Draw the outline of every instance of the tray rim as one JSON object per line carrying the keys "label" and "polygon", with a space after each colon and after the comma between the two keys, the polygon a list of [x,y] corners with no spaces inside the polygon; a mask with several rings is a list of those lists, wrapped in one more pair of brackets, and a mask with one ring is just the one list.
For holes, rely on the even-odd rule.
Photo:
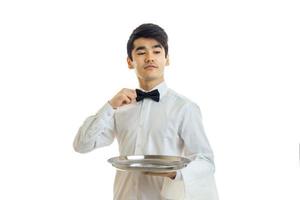
{"label": "tray rim", "polygon": [[[152,154],[148,155],[126,155],[116,156],[111,158],[107,160],[112,166],[122,171],[131,171],[150,172],[163,173],[176,171],[186,167],[191,161],[192,160],[188,158],[183,156],[163,155],[157,155]],[[137,161],[141,160],[154,159],[160,160],[158,159],[164,159],[172,161],[178,161],[183,163],[171,165],[169,167],[163,168],[154,168],[156,167],[151,168],[135,167],[130,167],[128,164],[124,163],[118,163],[115,161],[119,159],[124,161],[128,160]]]}

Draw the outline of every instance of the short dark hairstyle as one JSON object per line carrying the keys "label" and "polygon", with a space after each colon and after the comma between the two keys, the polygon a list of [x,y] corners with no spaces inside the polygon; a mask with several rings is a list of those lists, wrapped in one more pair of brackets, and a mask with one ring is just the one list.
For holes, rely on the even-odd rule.
{"label": "short dark hairstyle", "polygon": [[133,44],[136,39],[141,38],[149,38],[154,39],[162,45],[165,51],[165,57],[167,57],[168,53],[168,36],[166,32],[159,26],[155,24],[150,23],[146,23],[137,27],[131,34],[127,43],[127,52],[128,56],[132,61],[132,51],[134,47],[134,45]]}

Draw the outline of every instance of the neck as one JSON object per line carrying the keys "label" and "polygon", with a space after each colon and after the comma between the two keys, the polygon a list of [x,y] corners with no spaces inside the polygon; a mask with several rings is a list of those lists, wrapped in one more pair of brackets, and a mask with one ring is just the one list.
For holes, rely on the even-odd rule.
{"label": "neck", "polygon": [[140,87],[141,88],[146,91],[150,91],[151,90],[158,85],[164,81],[164,79],[157,80],[147,81],[139,79],[139,83]]}

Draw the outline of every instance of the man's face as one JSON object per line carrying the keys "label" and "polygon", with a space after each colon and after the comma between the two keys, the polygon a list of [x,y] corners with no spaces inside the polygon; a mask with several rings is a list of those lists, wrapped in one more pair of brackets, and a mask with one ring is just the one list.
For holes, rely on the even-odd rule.
{"label": "man's face", "polygon": [[138,78],[139,79],[143,81],[160,81],[164,80],[164,67],[169,64],[169,60],[165,56],[165,51],[163,47],[160,43],[153,39],[145,38],[139,38],[134,41],[134,47],[132,51],[132,60],[129,58],[127,59],[128,63],[128,67],[131,69],[135,69],[137,74]]}

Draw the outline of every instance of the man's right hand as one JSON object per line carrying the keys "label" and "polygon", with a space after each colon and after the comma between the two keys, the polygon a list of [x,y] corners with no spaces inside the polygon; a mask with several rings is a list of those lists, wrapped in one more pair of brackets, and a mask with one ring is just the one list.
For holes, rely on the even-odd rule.
{"label": "man's right hand", "polygon": [[124,88],[116,94],[109,102],[110,105],[115,109],[124,105],[130,104],[131,103],[135,101],[137,96],[136,91],[131,89]]}

